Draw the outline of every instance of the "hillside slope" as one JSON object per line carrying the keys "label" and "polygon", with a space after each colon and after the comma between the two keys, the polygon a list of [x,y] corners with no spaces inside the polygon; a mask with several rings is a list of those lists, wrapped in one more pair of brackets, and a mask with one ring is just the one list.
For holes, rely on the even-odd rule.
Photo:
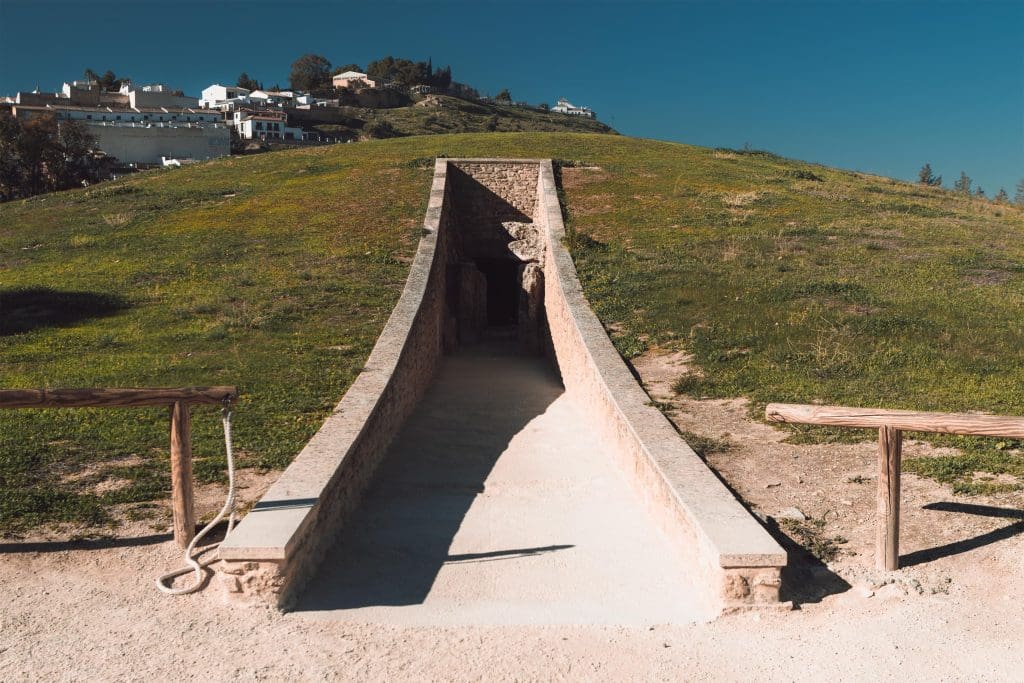
{"label": "hillside slope", "polygon": [[[1022,210],[882,178],[754,154],[595,134],[525,133],[426,136],[216,160],[180,170],[148,172],[88,189],[0,205],[0,385],[6,387],[237,384],[244,393],[234,428],[243,466],[281,468],[296,454],[359,371],[400,292],[417,241],[435,156],[552,157],[560,160],[570,239],[587,295],[627,358],[653,345],[692,352],[699,372],[680,379],[679,389],[699,395],[908,407],[1024,414],[1024,217]],[[49,521],[105,522],[110,504],[149,501],[167,492],[166,417],[162,411],[49,411],[0,411],[0,531],[12,532]],[[222,475],[218,425],[213,414],[198,409],[194,422],[197,476],[207,481]],[[990,446],[958,441],[977,457],[942,476],[968,478],[976,465],[1024,476]]]}
{"label": "hillside slope", "polygon": [[597,120],[528,108],[494,103],[474,102],[444,95],[429,95],[410,106],[389,109],[377,108],[341,107],[341,112],[352,119],[351,125],[320,125],[315,127],[324,132],[340,133],[348,137],[358,137],[377,124],[386,123],[392,126],[397,135],[417,135],[485,132],[543,132],[616,133],[613,129]]}

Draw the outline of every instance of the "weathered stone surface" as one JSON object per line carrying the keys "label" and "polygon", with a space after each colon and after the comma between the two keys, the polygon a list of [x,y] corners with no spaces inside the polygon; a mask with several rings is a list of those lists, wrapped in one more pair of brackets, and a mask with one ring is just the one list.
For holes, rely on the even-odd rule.
{"label": "weathered stone surface", "polygon": [[527,262],[542,263],[544,255],[544,241],[539,229],[531,223],[506,221],[501,225],[513,240],[508,244],[508,248],[520,261]]}
{"label": "weathered stone surface", "polygon": [[492,161],[450,160],[449,166],[452,188],[452,212],[457,218],[458,228],[455,240],[459,252],[466,258],[507,258],[509,235],[502,223],[530,223],[537,204],[537,174],[538,162],[534,160],[496,160]]}
{"label": "weathered stone surface", "polygon": [[487,280],[483,273],[472,263],[459,263],[458,268],[458,309],[459,341],[463,343],[475,343],[479,341],[482,332],[487,325]]}
{"label": "weathered stone surface", "polygon": [[227,600],[246,602],[276,602],[281,588],[286,578],[283,562],[227,561],[222,560],[217,568],[220,582]]}
{"label": "weathered stone surface", "polygon": [[520,267],[519,277],[521,289],[518,319],[520,351],[530,354],[538,354],[543,351],[544,315],[544,274],[541,266],[536,263],[527,263]]}

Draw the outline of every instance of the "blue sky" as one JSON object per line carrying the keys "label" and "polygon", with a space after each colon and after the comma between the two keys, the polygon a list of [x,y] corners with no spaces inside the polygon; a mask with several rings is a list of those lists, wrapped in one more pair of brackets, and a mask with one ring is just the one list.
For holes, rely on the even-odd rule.
{"label": "blue sky", "polygon": [[560,95],[596,109],[600,118],[625,134],[711,146],[751,146],[810,161],[913,180],[926,160],[949,186],[963,169],[992,196],[1002,186],[1009,192],[1024,175],[1024,2],[865,2],[528,2],[524,1],[430,2],[181,1],[83,2],[0,0],[0,93],[55,88],[88,68],[174,85],[193,95],[212,82],[233,82],[242,70],[265,83],[286,85],[291,62],[305,52],[321,53],[335,64],[366,62],[388,54],[452,65],[454,77],[492,94],[509,87],[516,100],[553,103]]}

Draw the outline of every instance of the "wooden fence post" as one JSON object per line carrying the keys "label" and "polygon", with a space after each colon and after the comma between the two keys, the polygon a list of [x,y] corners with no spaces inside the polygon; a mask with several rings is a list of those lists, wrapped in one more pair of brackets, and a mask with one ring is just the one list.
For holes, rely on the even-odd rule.
{"label": "wooden fence post", "polygon": [[878,455],[878,466],[876,532],[876,565],[879,570],[896,570],[899,566],[899,528],[902,431],[889,426],[879,428]]}
{"label": "wooden fence post", "polygon": [[186,548],[195,535],[195,518],[193,494],[193,481],[191,455],[190,407],[188,402],[179,400],[174,402],[171,408],[171,464],[173,527],[175,540],[180,547]]}

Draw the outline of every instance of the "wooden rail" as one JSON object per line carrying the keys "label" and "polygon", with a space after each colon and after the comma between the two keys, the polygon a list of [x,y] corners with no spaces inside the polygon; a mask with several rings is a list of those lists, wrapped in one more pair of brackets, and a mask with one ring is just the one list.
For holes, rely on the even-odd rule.
{"label": "wooden rail", "polygon": [[1010,417],[987,415],[941,413],[774,403],[766,406],[766,419],[771,422],[825,425],[858,428],[879,428],[876,539],[876,567],[885,570],[894,570],[899,568],[899,528],[902,431],[913,431],[1024,439],[1024,417]]}
{"label": "wooden rail", "polygon": [[183,549],[188,546],[195,534],[195,518],[192,467],[190,404],[229,404],[238,396],[235,386],[211,387],[110,389],[0,390],[0,408],[64,408],[97,407],[111,408],[167,406],[170,410],[170,442],[174,541]]}

